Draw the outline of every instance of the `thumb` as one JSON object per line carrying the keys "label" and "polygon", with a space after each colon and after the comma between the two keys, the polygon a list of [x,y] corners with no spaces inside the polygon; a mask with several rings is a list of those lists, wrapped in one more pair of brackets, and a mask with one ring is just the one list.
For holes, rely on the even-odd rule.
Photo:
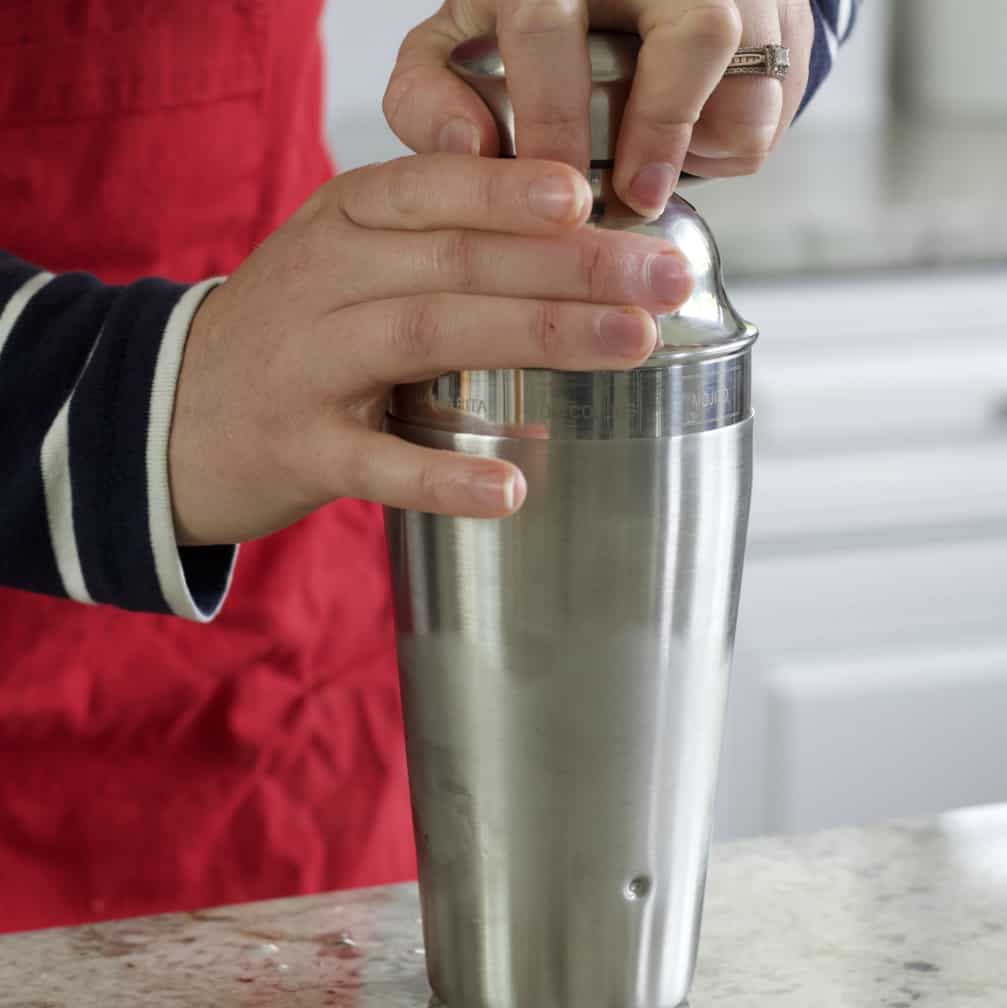
{"label": "thumb", "polygon": [[413,29],[403,42],[383,100],[383,110],[389,125],[402,142],[418,153],[449,152],[495,156],[500,148],[496,126],[482,99],[448,68],[450,53],[464,38],[451,18],[442,10]]}

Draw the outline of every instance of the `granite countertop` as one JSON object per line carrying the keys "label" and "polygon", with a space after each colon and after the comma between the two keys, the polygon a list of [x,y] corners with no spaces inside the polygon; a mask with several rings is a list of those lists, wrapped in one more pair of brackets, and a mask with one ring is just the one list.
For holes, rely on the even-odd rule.
{"label": "granite countertop", "polygon": [[[925,821],[738,842],[714,848],[692,1008],[984,1008],[1007,1004],[1007,806],[968,809]],[[188,1008],[422,1008],[428,1003],[415,887],[395,886],[66,929],[0,936],[0,1008],[147,1008],[176,1005]]]}

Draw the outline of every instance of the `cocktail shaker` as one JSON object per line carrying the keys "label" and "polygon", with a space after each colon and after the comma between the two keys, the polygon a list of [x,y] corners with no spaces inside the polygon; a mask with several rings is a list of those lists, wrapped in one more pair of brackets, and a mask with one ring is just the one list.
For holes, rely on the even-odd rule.
{"label": "cocktail shaker", "polygon": [[[683,307],[658,319],[663,344],[644,365],[627,372],[574,373],[541,369],[460,371],[395,390],[388,429],[417,444],[509,459],[523,468],[528,500],[518,514],[498,522],[388,510],[387,527],[395,590],[401,680],[429,980],[437,999],[452,1008],[672,1008],[686,999],[696,956],[724,710],[737,610],[751,486],[750,352],[756,330],[739,317],[724,294],[715,242],[694,208],[676,195],[659,221],[645,223],[619,202],[611,186],[611,164],[619,120],[634,70],[638,41],[627,34],[592,34],[592,183],[595,199],[590,226],[658,234],[674,242],[692,265],[695,287]],[[513,122],[502,59],[492,39],[467,42],[454,55],[454,68],[480,92],[499,124],[504,155],[513,153]]]}

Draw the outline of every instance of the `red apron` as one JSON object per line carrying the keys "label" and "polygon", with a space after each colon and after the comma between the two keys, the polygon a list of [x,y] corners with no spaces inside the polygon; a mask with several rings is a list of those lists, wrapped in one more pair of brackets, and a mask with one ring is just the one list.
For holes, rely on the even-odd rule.
{"label": "red apron", "polygon": [[[242,548],[231,595],[219,619],[207,626],[0,590],[0,931],[69,923],[412,878],[414,867],[383,532],[377,507],[348,499],[331,505],[296,527]],[[86,269],[113,283],[153,274],[188,281],[231,271],[252,247],[287,217],[331,172],[321,132],[323,66],[317,36],[321,0],[6,0],[0,6],[0,247],[53,270]]]}

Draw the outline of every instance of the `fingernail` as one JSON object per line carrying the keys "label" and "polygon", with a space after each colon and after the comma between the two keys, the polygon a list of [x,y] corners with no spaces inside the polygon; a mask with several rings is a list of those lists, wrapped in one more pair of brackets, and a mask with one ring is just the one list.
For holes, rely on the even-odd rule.
{"label": "fingernail", "polygon": [[692,284],[692,279],[687,264],[677,252],[666,252],[650,257],[647,267],[647,278],[649,287],[658,301],[663,304],[676,306],[681,304],[688,295]]}
{"label": "fingernail", "polygon": [[599,348],[604,355],[636,359],[645,355],[653,344],[653,331],[643,315],[633,309],[621,309],[607,312],[601,316],[598,324],[597,339]]}
{"label": "fingernail", "polygon": [[501,511],[510,512],[516,509],[523,501],[526,494],[526,485],[523,474],[518,471],[512,471],[503,475],[482,475],[474,478],[470,483],[470,491],[477,500],[495,512]]}
{"label": "fingernail", "polygon": [[464,154],[478,154],[480,149],[480,137],[478,129],[468,120],[457,116],[447,121],[441,129],[437,140],[438,150],[442,152]]}
{"label": "fingernail", "polygon": [[536,179],[529,187],[527,196],[529,209],[535,214],[553,222],[576,219],[582,208],[584,194],[580,187],[573,184],[570,179],[559,174]]}
{"label": "fingernail", "polygon": [[677,178],[677,173],[671,164],[655,162],[643,167],[632,180],[629,189],[630,198],[633,206],[639,210],[657,212],[663,212]]}

